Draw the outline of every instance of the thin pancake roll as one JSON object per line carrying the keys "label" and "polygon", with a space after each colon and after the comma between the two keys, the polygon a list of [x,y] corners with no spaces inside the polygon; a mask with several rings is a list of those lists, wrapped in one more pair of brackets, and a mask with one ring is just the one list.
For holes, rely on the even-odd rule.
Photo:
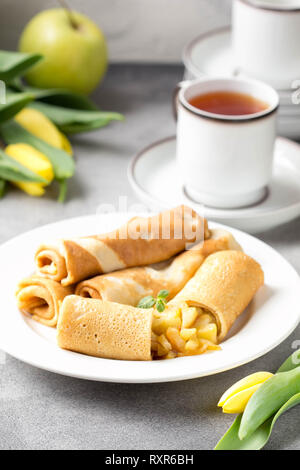
{"label": "thin pancake roll", "polygon": [[42,245],[37,251],[35,258],[37,270],[40,275],[61,282],[65,287],[97,275],[136,266],[142,266],[160,262],[168,259],[186,249],[186,244],[198,242],[209,237],[209,233],[206,221],[191,209],[184,206],[180,206],[172,210],[161,213],[156,216],[147,218],[135,217],[126,224],[113,232],[101,235],[61,240],[53,243]]}
{"label": "thin pancake roll", "polygon": [[57,339],[59,347],[92,356],[105,358],[125,360],[138,360],[147,361],[152,359],[151,352],[152,309],[139,309],[129,306],[125,306],[115,303],[92,299],[86,299],[76,296],[68,296],[64,301],[62,305],[57,328]]}
{"label": "thin pancake roll", "polygon": [[190,307],[199,307],[213,316],[217,325],[218,333],[218,341],[221,342],[226,336],[235,321],[248,305],[258,290],[264,283],[264,275],[260,266],[255,260],[243,253],[238,251],[224,251],[213,254],[206,259],[192,279],[188,282],[184,288],[169,304],[175,305],[186,304]]}
{"label": "thin pancake roll", "polygon": [[223,340],[234,322],[247,306],[263,282],[263,273],[260,267],[253,259],[241,252],[229,250],[216,253],[208,257],[182,291],[168,304],[163,312],[159,312],[155,309],[141,309],[126,305],[95,299],[89,299],[77,296],[66,297],[62,304],[58,322],[57,335],[58,345],[62,348],[97,357],[126,360],[172,359],[178,357],[202,354],[208,351],[220,349],[219,342]]}
{"label": "thin pancake roll", "polygon": [[76,289],[75,294],[87,298],[94,298],[129,305],[136,306],[142,297],[150,295],[156,297],[160,290],[164,289],[169,291],[169,300],[173,298],[185,285],[194,274],[203,262],[206,257],[217,251],[232,249],[242,250],[231,234],[224,230],[216,229],[211,231],[210,238],[197,245],[190,250],[182,253],[169,262],[166,267],[166,261],[157,266],[131,268],[113,273],[101,275],[91,279],[81,282]]}
{"label": "thin pancake roll", "polygon": [[22,280],[19,284],[16,294],[18,306],[21,311],[32,316],[34,320],[47,326],[56,327],[58,319],[59,311],[60,306],[65,297],[74,293],[73,287],[64,287],[59,283],[50,279],[46,279],[42,277],[34,276]]}

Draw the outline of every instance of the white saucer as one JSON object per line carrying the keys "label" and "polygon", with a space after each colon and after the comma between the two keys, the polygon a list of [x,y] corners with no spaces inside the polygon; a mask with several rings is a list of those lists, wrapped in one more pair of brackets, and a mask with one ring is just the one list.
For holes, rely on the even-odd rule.
{"label": "white saucer", "polygon": [[183,52],[183,62],[188,73],[186,78],[197,78],[204,74],[205,75],[219,75],[231,77],[237,74],[238,72],[234,64],[231,43],[231,28],[227,27],[214,30],[210,32],[200,35],[190,42],[185,48]]}
{"label": "white saucer", "polygon": [[[199,36],[192,41],[185,47],[183,55],[183,60],[185,67],[185,79],[191,79],[200,77],[204,75],[229,77],[236,76],[243,76],[238,70],[234,63],[232,49],[231,28],[225,27]],[[279,121],[279,134],[289,138],[298,139],[300,136],[300,105],[293,104],[292,99],[293,94],[296,90],[291,89],[277,90],[280,97],[279,117],[289,118],[289,123]]]}
{"label": "white saucer", "polygon": [[[258,233],[290,221],[300,216],[300,145],[287,139],[279,137],[276,143],[274,174],[266,199],[259,204],[251,207],[231,210],[219,209],[204,207],[204,214],[207,219],[223,223],[250,233]],[[184,203],[199,211],[203,211],[203,206],[189,198],[184,189],[177,168],[175,156],[176,150],[176,142],[175,137],[170,137],[153,144],[141,151],[132,161],[128,169],[128,175],[130,183],[139,198],[149,208],[156,211]]]}

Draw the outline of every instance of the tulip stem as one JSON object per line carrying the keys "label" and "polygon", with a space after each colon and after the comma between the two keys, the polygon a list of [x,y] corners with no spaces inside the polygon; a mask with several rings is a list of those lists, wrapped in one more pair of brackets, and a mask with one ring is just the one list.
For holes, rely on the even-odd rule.
{"label": "tulip stem", "polygon": [[74,17],[73,13],[71,9],[65,0],[58,0],[58,1],[63,9],[65,9],[66,12],[69,18],[71,25],[74,29],[78,29],[78,25],[79,26]]}

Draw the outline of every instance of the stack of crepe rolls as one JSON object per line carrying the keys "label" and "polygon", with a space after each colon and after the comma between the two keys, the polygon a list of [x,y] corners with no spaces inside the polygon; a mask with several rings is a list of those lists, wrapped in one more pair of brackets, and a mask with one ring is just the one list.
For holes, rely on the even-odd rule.
{"label": "stack of crepe rolls", "polygon": [[177,256],[168,263],[162,263],[157,266],[131,268],[113,273],[98,276],[94,278],[81,282],[76,288],[75,294],[83,297],[99,299],[129,305],[136,306],[141,298],[150,295],[157,297],[159,291],[163,289],[169,292],[168,300],[171,300],[185,285],[194,275],[203,262],[205,258],[214,252],[231,249],[241,250],[241,248],[231,234],[227,231],[219,229],[215,229],[210,231],[210,238]]}
{"label": "stack of crepe rolls", "polygon": [[17,292],[17,301],[20,310],[32,316],[33,319],[48,326],[56,327],[58,318],[59,307],[64,297],[74,293],[79,296],[95,298],[132,306],[136,306],[141,298],[147,295],[157,296],[160,290],[165,289],[169,291],[169,299],[173,298],[184,286],[195,273],[207,256],[217,251],[228,249],[241,249],[232,235],[224,230],[217,229],[210,232],[210,238],[196,245],[190,250],[184,252],[168,262],[164,262],[154,266],[131,268],[93,278],[82,282],[76,288],[72,286],[64,287],[59,282],[36,275],[25,279],[19,284]]}
{"label": "stack of crepe rolls", "polygon": [[128,360],[149,360],[153,358],[170,358],[200,354],[210,350],[219,348],[218,343],[224,339],[234,322],[247,306],[264,281],[264,275],[259,265],[250,257],[239,251],[228,250],[215,253],[206,258],[195,275],[182,290],[167,306],[166,310],[160,313],[153,309],[141,309],[96,299],[88,299],[77,296],[69,296],[63,301],[58,324],[58,343],[60,347],[92,356]]}
{"label": "stack of crepe rolls", "polygon": [[160,213],[156,216],[147,218],[136,217],[120,228],[112,232],[102,235],[62,240],[41,246],[37,251],[35,259],[38,274],[59,282],[65,287],[100,274],[107,273],[131,267],[142,266],[160,262],[168,259],[186,249],[186,244],[198,242],[210,237],[206,221],[190,208],[184,206],[180,206],[175,209]]}
{"label": "stack of crepe rolls", "polygon": [[18,287],[16,294],[18,306],[23,313],[31,315],[34,320],[50,327],[56,327],[58,319],[60,306],[65,297],[74,293],[74,287],[65,287],[53,280],[37,276],[31,276],[21,281]]}

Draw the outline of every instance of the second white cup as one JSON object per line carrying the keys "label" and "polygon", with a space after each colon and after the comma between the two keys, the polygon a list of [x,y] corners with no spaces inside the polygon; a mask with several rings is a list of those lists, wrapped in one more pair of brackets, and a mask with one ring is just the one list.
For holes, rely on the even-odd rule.
{"label": "second white cup", "polygon": [[300,0],[234,0],[233,7],[233,50],[236,65],[241,72],[253,78],[265,81],[278,89],[290,89],[294,80],[300,79]]}

